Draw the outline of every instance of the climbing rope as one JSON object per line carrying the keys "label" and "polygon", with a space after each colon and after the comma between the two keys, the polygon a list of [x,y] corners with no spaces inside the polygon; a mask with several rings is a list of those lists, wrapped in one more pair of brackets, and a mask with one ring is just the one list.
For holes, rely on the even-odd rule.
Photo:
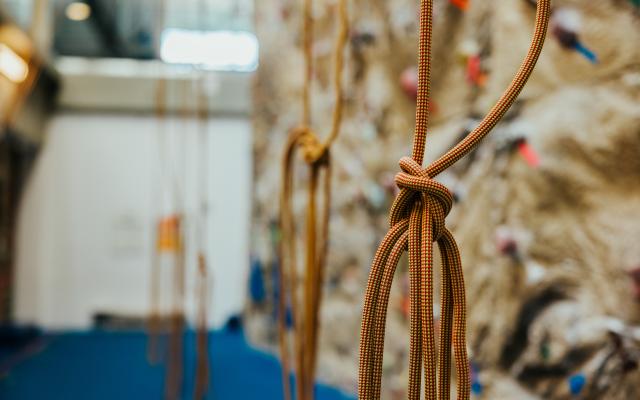
{"label": "climbing rope", "polygon": [[[335,43],[334,76],[335,106],[333,112],[331,130],[325,140],[321,141],[311,128],[311,83],[313,71],[312,39],[313,23],[311,0],[303,0],[303,47],[305,62],[305,80],[303,88],[303,98],[302,125],[291,131],[286,144],[282,168],[282,184],[280,204],[280,224],[282,233],[280,247],[279,279],[281,287],[278,305],[279,325],[279,337],[281,354],[284,400],[291,400],[293,395],[289,381],[291,371],[289,342],[287,338],[287,304],[289,299],[294,322],[293,350],[297,400],[313,400],[313,388],[317,355],[318,314],[321,298],[323,276],[328,244],[329,211],[331,194],[331,173],[330,148],[338,135],[342,116],[343,101],[342,94],[342,73],[344,61],[343,51],[347,40],[348,21],[346,0],[338,0],[339,30]],[[306,213],[305,258],[302,305],[299,305],[297,264],[296,255],[296,232],[292,206],[294,167],[294,156],[299,149],[309,169],[308,200]],[[322,216],[319,220],[316,198],[318,190],[322,190]]]}
{"label": "climbing rope", "polygon": [[[184,334],[186,326],[185,300],[186,286],[186,231],[185,220],[186,182],[187,169],[186,165],[187,155],[187,142],[181,131],[174,139],[176,140],[177,156],[177,166],[173,180],[173,192],[175,197],[174,201],[177,209],[177,227],[178,243],[173,271],[172,288],[173,303],[170,317],[169,340],[165,385],[165,399],[177,399],[181,397],[184,379],[184,354],[185,350],[184,339]],[[186,127],[193,111],[189,109],[189,100],[192,96],[188,80],[184,81],[181,87],[181,101],[182,105],[179,116],[182,124]]]}
{"label": "climbing rope", "polygon": [[197,231],[198,253],[197,287],[194,300],[197,306],[196,335],[196,365],[194,395],[194,400],[200,400],[204,398],[209,387],[209,375],[210,371],[207,315],[209,296],[208,266],[206,254],[207,235],[208,195],[209,142],[208,137],[209,107],[204,88],[205,84],[203,77],[197,81],[198,98],[199,146],[200,154],[198,158],[199,181],[198,186],[200,205]]}
{"label": "climbing rope", "polygon": [[[160,307],[160,287],[161,283],[160,254],[162,238],[162,224],[159,217],[154,228],[155,237],[156,241],[153,245],[151,268],[150,297],[150,309],[148,321],[148,327],[147,358],[150,364],[155,365],[161,361],[160,339],[163,322],[163,316]],[[158,139],[159,147],[158,151],[162,155],[161,159],[165,158],[164,150],[165,122],[166,111],[165,107],[166,89],[166,81],[160,78],[157,83],[156,94],[156,114],[158,121]],[[163,180],[161,176],[158,192],[153,194],[162,199]]]}
{"label": "climbing rope", "polygon": [[[154,226],[155,242],[152,248],[150,279],[150,309],[147,327],[148,334],[147,351],[147,360],[152,366],[162,361],[162,334],[167,321],[166,316],[162,313],[160,305],[161,301],[161,256],[163,237],[163,223],[162,206],[157,216],[157,225]],[[158,196],[161,200],[164,196],[166,176],[168,171],[167,138],[166,126],[167,106],[166,102],[167,92],[167,82],[161,70],[157,70],[161,78],[156,81],[155,100],[155,110],[158,127],[157,137],[152,140],[157,141],[160,169],[157,192],[153,193],[153,197]],[[154,45],[157,52],[160,48],[160,37],[165,24],[165,16],[166,0],[161,0],[155,10],[155,18],[153,26],[154,32]],[[156,199],[155,205],[159,204]]]}
{"label": "climbing rope", "polygon": [[196,299],[198,305],[196,335],[196,367],[194,391],[194,400],[201,400],[205,398],[209,385],[209,377],[210,373],[209,356],[208,330],[207,323],[207,304],[209,296],[207,267],[206,260],[203,252],[198,253],[198,275]]}
{"label": "climbing rope", "polygon": [[[208,233],[207,224],[209,205],[208,187],[209,181],[209,104],[206,92],[206,84],[204,73],[196,66],[199,78],[193,82],[196,86],[198,123],[199,128],[198,137],[198,172],[199,176],[198,189],[199,211],[197,230],[198,266],[196,278],[197,286],[194,300],[197,306],[196,327],[196,365],[194,389],[194,400],[201,400],[205,398],[210,384],[210,372],[209,345],[208,325],[207,321],[209,296],[209,266],[206,254],[206,248],[208,241]],[[206,0],[200,0],[197,4],[196,24],[200,30],[206,31],[209,14],[209,6]]]}
{"label": "climbing rope", "polygon": [[[425,399],[450,399],[450,378],[451,348],[453,345],[457,375],[457,398],[467,400],[470,395],[470,374],[466,346],[466,306],[464,282],[459,250],[451,233],[445,226],[445,218],[452,207],[453,199],[448,189],[432,179],[471,151],[491,130],[503,116],[516,99],[529,77],[541,52],[549,20],[550,0],[538,0],[534,36],[527,55],[511,84],[477,127],[455,146],[426,168],[422,168],[426,142],[430,83],[433,0],[421,0],[419,54],[419,83],[412,157],[403,157],[400,161],[401,172],[396,175],[396,183],[401,189],[390,210],[390,228],[377,250],[372,265],[365,294],[361,331],[358,396],[362,400],[380,399],[385,326],[389,295],[394,273],[401,255],[407,250],[409,255],[410,307],[410,338],[408,400],[420,400],[422,368],[425,376]],[[442,261],[441,303],[439,352],[436,351],[433,310],[433,241],[438,243]]]}

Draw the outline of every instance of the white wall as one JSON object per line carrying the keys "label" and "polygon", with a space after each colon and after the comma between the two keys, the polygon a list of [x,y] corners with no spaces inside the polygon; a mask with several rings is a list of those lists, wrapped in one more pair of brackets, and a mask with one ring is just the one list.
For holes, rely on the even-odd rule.
{"label": "white wall", "polygon": [[[50,328],[81,328],[89,326],[93,312],[104,311],[143,315],[149,310],[149,283],[154,241],[154,227],[158,214],[172,211],[171,196],[162,195],[161,182],[168,182],[159,172],[162,159],[167,170],[179,174],[180,192],[185,194],[188,235],[189,274],[193,276],[195,247],[193,242],[198,208],[197,191],[199,135],[196,123],[170,117],[163,125],[154,116],[100,113],[61,113],[53,118],[48,127],[47,140],[26,190],[20,211],[17,249],[15,315],[18,321],[37,323]],[[206,249],[214,283],[209,320],[221,325],[230,314],[240,312],[245,298],[246,277],[248,272],[251,164],[251,138],[249,121],[241,118],[215,118],[210,120],[208,131],[209,174],[208,183],[210,206],[206,223],[208,237]],[[159,141],[161,129],[166,132],[164,141]],[[187,289],[187,299],[191,300],[193,290]],[[161,157],[161,148],[168,153]]]}

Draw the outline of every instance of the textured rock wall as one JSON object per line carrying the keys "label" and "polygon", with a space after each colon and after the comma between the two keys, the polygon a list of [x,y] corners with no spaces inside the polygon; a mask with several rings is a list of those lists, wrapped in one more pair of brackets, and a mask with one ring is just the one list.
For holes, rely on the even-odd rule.
{"label": "textured rock wall", "polygon": [[[638,399],[640,344],[640,288],[629,272],[640,267],[640,52],[640,14],[631,0],[556,0],[551,30],[543,54],[530,82],[508,116],[474,153],[438,178],[456,193],[458,201],[447,221],[461,247],[467,287],[469,345],[477,375],[476,394],[488,398],[522,398],[567,399],[579,392],[583,399]],[[334,201],[331,211],[331,244],[324,296],[318,377],[355,392],[360,314],[365,283],[373,253],[387,226],[386,215],[395,192],[393,180],[399,158],[409,154],[415,106],[407,82],[416,63],[417,1],[350,0],[352,23],[345,78],[347,108],[341,136],[334,146]],[[489,109],[509,82],[526,51],[533,26],[534,8],[528,0],[496,1],[472,0],[464,13],[446,0],[436,1],[435,15],[432,123],[427,146],[427,161],[435,158],[453,144]],[[263,0],[256,3],[257,32],[261,42],[261,61],[255,88],[255,175],[253,243],[254,277],[264,278],[266,298],[257,298],[247,309],[248,330],[254,342],[271,347],[276,336],[273,306],[277,206],[281,158],[287,131],[299,122],[302,75],[300,0]],[[401,267],[392,293],[385,353],[384,398],[404,398],[407,369],[406,266]],[[320,133],[328,133],[332,105],[331,56],[335,24],[335,0],[315,1],[316,61],[313,104],[314,126]],[[560,28],[577,32],[582,43],[599,57],[596,65],[576,51],[560,45]],[[481,73],[469,77],[469,56],[479,62]],[[303,191],[294,198],[301,209],[305,200]],[[301,167],[298,186],[303,187],[306,178]],[[519,149],[523,141],[534,157]]]}

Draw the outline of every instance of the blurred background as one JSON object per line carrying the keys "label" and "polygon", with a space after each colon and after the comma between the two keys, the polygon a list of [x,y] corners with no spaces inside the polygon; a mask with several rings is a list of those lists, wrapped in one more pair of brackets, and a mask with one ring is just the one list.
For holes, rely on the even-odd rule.
{"label": "blurred background", "polygon": [[[0,0],[0,399],[208,398],[225,399],[282,398],[277,348],[278,257],[281,162],[288,131],[300,123],[303,69],[301,0]],[[447,223],[460,245],[467,289],[469,349],[473,374],[473,399],[634,399],[640,397],[640,97],[640,3],[636,0],[555,0],[547,40],[540,61],[522,95],[493,133],[471,154],[437,178],[454,192],[456,203]],[[320,317],[317,399],[355,399],[360,321],[365,284],[375,249],[386,232],[388,211],[397,192],[394,181],[398,160],[411,152],[417,85],[418,0],[348,0],[350,26],[343,73],[345,107],[341,133],[332,150],[334,170],[329,252]],[[434,160],[474,128],[508,85],[526,52],[533,29],[536,0],[435,0],[434,17],[433,90],[426,161]],[[312,124],[322,137],[329,132],[334,101],[332,59],[337,20],[337,0],[317,0],[311,9],[314,20]],[[408,262],[403,258],[391,293],[384,358],[383,399],[405,399],[408,368]],[[306,174],[296,175],[295,212],[302,227]]]}

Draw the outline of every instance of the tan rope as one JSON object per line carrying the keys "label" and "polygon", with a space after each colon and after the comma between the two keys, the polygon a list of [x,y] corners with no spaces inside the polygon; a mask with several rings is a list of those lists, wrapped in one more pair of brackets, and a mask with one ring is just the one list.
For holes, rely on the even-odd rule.
{"label": "tan rope", "polygon": [[[161,362],[160,338],[163,320],[160,308],[160,291],[161,279],[159,246],[161,231],[161,222],[157,220],[157,225],[155,226],[156,242],[153,247],[151,267],[150,298],[150,311],[147,326],[148,333],[147,352],[147,358],[149,363],[153,365]],[[155,96],[156,98],[156,114],[158,119],[162,124],[166,115],[166,79],[158,79]],[[164,132],[160,132],[161,138]]]}
{"label": "tan rope", "polygon": [[[186,251],[184,219],[184,214],[177,215],[179,244],[176,251],[176,255],[173,278],[173,309],[171,315],[171,322],[169,339],[168,358],[166,374],[165,399],[177,399],[181,397],[184,377],[184,335],[186,323],[185,309],[186,269]],[[186,164],[186,142],[185,138],[180,138],[182,157],[181,161],[184,175],[180,177],[176,175],[173,180],[174,185],[175,203],[179,210],[184,210],[184,193],[180,194],[179,180],[185,182]],[[189,84],[186,80],[182,86],[182,100],[183,106],[180,113],[182,121],[186,123],[190,116],[188,100],[191,96]]]}
{"label": "tan rope", "polygon": [[[451,233],[445,226],[445,218],[452,206],[453,200],[449,189],[432,179],[472,150],[493,128],[513,103],[528,79],[536,63],[542,48],[550,16],[550,0],[538,0],[534,35],[529,51],[514,79],[497,103],[475,129],[453,148],[425,169],[422,168],[427,136],[431,56],[433,0],[422,0],[420,13],[419,78],[416,118],[412,158],[405,157],[400,160],[401,172],[396,175],[396,182],[401,190],[390,211],[390,228],[375,254],[365,294],[361,331],[358,399],[380,400],[385,328],[388,300],[394,273],[401,255],[407,249],[409,256],[410,298],[410,339],[408,400],[421,400],[421,377],[424,372],[425,399],[450,399],[451,346],[453,346],[457,375],[457,398],[461,400],[469,399],[470,393],[469,365],[466,346],[466,302],[463,273],[457,245]],[[441,304],[439,352],[436,351],[433,310],[433,241],[438,242],[442,260]]]}
{"label": "tan rope", "polygon": [[[329,149],[339,134],[343,108],[342,73],[344,61],[343,53],[348,33],[348,20],[346,0],[338,0],[339,29],[335,44],[334,77],[335,102],[331,129],[325,140],[321,141],[311,129],[311,106],[310,97],[313,68],[312,58],[312,37],[313,25],[311,7],[311,0],[303,0],[303,50],[305,57],[305,82],[303,88],[303,98],[302,125],[290,132],[286,145],[283,161],[280,209],[280,223],[282,235],[279,251],[280,255],[279,276],[281,287],[278,309],[279,319],[279,337],[281,353],[283,390],[285,400],[291,400],[293,394],[289,383],[291,350],[287,336],[286,318],[287,310],[287,299],[290,299],[295,327],[293,341],[294,369],[296,380],[296,400],[311,400],[314,396],[313,391],[317,354],[318,332],[318,316],[321,300],[323,276],[328,244],[328,223],[331,194],[331,166]],[[308,204],[306,213],[305,260],[302,305],[298,293],[296,249],[296,232],[292,206],[294,167],[294,156],[299,149],[309,169]],[[318,190],[322,191],[321,216],[318,215],[317,196]]]}
{"label": "tan rope", "polygon": [[[195,295],[195,301],[197,305],[196,336],[196,364],[194,394],[194,400],[201,400],[205,398],[210,384],[209,338],[207,321],[209,296],[209,275],[207,259],[205,250],[208,238],[207,222],[209,203],[208,199],[209,169],[209,104],[206,92],[206,84],[204,76],[201,71],[199,78],[195,83],[197,94],[197,108],[199,127],[198,137],[199,141],[199,180],[198,184],[199,210],[199,218],[197,230],[198,259],[197,284]],[[206,30],[206,22],[209,12],[207,0],[199,0],[197,16],[199,29]]]}
{"label": "tan rope", "polygon": [[183,219],[182,215],[176,215],[178,240],[179,241],[175,256],[175,264],[173,270],[173,307],[170,317],[170,330],[166,374],[165,399],[176,399],[180,398],[184,371],[183,360],[184,349],[183,340],[185,325],[184,303],[185,281],[185,256],[183,224]]}
{"label": "tan rope", "polygon": [[[148,337],[147,348],[147,358],[149,363],[153,365],[161,362],[161,345],[160,340],[163,322],[165,322],[160,309],[160,291],[161,279],[159,246],[160,238],[160,220],[155,227],[156,241],[154,244],[151,263],[150,313],[147,324]],[[157,82],[155,93],[155,108],[156,116],[160,123],[158,139],[160,149],[159,153],[163,156],[166,149],[166,134],[164,125],[167,111],[166,102],[167,83],[165,78],[160,78]],[[156,14],[153,28],[154,30],[154,48],[158,53],[160,49],[160,36],[165,23],[166,0],[161,0],[158,6],[155,10]],[[161,177],[159,194],[162,195],[164,177]]]}
{"label": "tan rope", "polygon": [[208,211],[208,198],[207,194],[208,186],[208,155],[209,151],[208,130],[209,107],[204,88],[204,82],[202,78],[197,84],[198,96],[198,113],[200,129],[199,136],[200,160],[199,171],[200,176],[199,187],[200,207],[198,233],[198,266],[197,283],[195,300],[198,308],[196,326],[196,365],[194,395],[194,400],[200,400],[204,398],[209,387],[209,370],[210,372],[207,314],[209,297],[208,266],[205,249],[206,243],[206,227]]}
{"label": "tan rope", "polygon": [[209,372],[210,368],[209,364],[208,343],[207,311],[208,291],[208,279],[206,259],[203,252],[198,253],[198,284],[196,296],[196,300],[198,303],[198,307],[196,341],[196,372],[195,377],[194,400],[200,400],[204,399],[209,385]]}

